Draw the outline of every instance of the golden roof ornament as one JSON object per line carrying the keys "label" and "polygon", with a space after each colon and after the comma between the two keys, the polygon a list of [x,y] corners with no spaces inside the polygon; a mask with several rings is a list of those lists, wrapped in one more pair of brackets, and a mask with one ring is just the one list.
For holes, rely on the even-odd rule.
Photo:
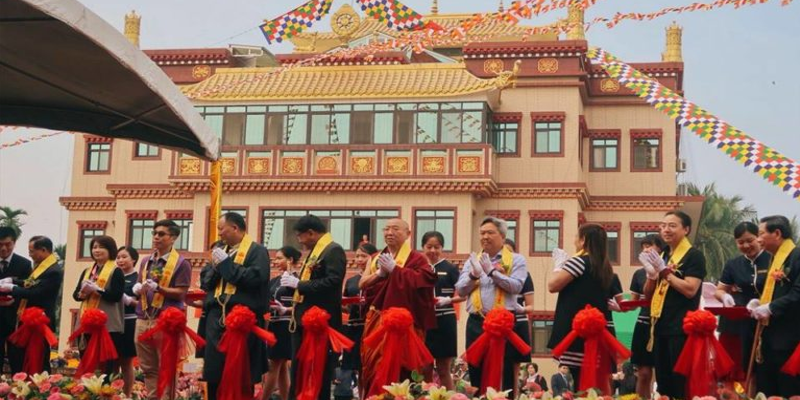
{"label": "golden roof ornament", "polygon": [[568,25],[567,29],[567,40],[585,40],[584,17],[584,10],[581,6],[581,1],[574,0],[569,4],[567,21]]}
{"label": "golden roof ornament", "polygon": [[504,8],[504,4],[503,0],[500,0],[499,2],[498,11],[499,13],[503,13],[505,11]]}
{"label": "golden roof ornament", "polygon": [[333,32],[337,34],[342,43],[347,43],[358,29],[361,22],[361,18],[351,5],[345,3],[339,10],[334,13],[332,17],[331,24]]}
{"label": "golden roof ornament", "polygon": [[433,15],[437,15],[439,11],[438,2],[438,0],[433,0],[431,8],[431,14]]}
{"label": "golden roof ornament", "polygon": [[683,62],[682,55],[682,28],[674,21],[670,26],[666,28],[666,48],[664,53],[662,53],[662,62]]}
{"label": "golden roof ornament", "polygon": [[139,47],[140,26],[141,16],[136,14],[135,10],[132,10],[131,12],[125,15],[124,32],[125,37],[131,42],[134,46]]}

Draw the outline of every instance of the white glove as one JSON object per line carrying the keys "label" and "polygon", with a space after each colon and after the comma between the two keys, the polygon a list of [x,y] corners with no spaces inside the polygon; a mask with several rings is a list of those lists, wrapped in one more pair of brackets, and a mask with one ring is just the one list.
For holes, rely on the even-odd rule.
{"label": "white glove", "polygon": [[722,298],[722,303],[724,307],[734,307],[735,305],[735,301],[732,295],[728,293],[725,293]]}
{"label": "white glove", "polygon": [[555,248],[552,253],[552,259],[554,268],[553,270],[554,272],[563,269],[564,265],[570,258],[567,252],[559,248]]}
{"label": "white glove", "polygon": [[95,293],[101,289],[99,287],[95,282],[87,280],[83,282],[83,287],[82,291],[87,292],[85,293],[89,294]]}
{"label": "white glove", "polygon": [[452,298],[450,297],[436,297],[435,300],[435,305],[438,307],[443,307],[452,304]]}
{"label": "white glove", "polygon": [[123,301],[124,305],[128,306],[132,304],[135,300],[135,298],[130,296],[126,294],[123,294]]}
{"label": "white glove", "polygon": [[622,312],[622,310],[616,299],[612,298],[607,301],[607,303],[609,310],[617,312]]}
{"label": "white glove", "polygon": [[273,304],[269,307],[273,310],[278,311],[276,312],[280,315],[284,315],[288,312],[289,308],[284,306],[281,304]]}
{"label": "white glove", "polygon": [[300,279],[291,274],[285,271],[281,277],[280,285],[286,287],[296,289],[298,285]]}
{"label": "white glove", "polygon": [[136,282],[132,288],[132,290],[133,294],[139,296],[143,287],[142,283],[138,282],[137,283]]}
{"label": "white glove", "polygon": [[222,248],[218,247],[217,247],[212,250],[212,262],[215,266],[229,257],[228,253],[223,250]]}
{"label": "white glove", "polygon": [[522,313],[526,312],[525,307],[516,302],[514,304],[514,309],[515,313]]}
{"label": "white glove", "polygon": [[668,268],[664,261],[658,253],[654,249],[650,249],[647,253],[648,262],[654,269],[657,274],[659,274],[664,270]]}
{"label": "white glove", "polygon": [[12,283],[13,281],[13,277],[8,277],[0,279],[0,284]]}
{"label": "white glove", "polygon": [[0,293],[10,293],[13,289],[15,285],[12,283],[7,283],[4,282],[0,283]]}
{"label": "white glove", "polygon": [[475,253],[471,253],[470,258],[470,265],[471,269],[470,273],[473,277],[477,277],[478,278],[482,276],[483,272],[479,262]]}
{"label": "white glove", "polygon": [[157,291],[155,290],[159,287],[158,283],[151,279],[147,279],[144,285],[143,286],[149,291]]}
{"label": "white glove", "polygon": [[751,314],[752,315],[754,310],[758,307],[760,306],[760,299],[755,298],[751,300],[747,303],[746,308]]}
{"label": "white glove", "polygon": [[649,252],[644,251],[639,254],[638,258],[640,262],[643,266],[645,270],[647,278],[650,280],[656,280],[658,277],[658,273],[650,262],[649,257]]}
{"label": "white glove", "polygon": [[759,306],[752,311],[752,315],[755,319],[762,320],[768,319],[772,314],[772,313],[769,307],[769,303],[767,303]]}
{"label": "white glove", "polygon": [[396,267],[396,263],[394,259],[391,255],[387,253],[382,253],[379,257],[377,262],[381,270],[385,271],[386,275],[390,274],[394,269]]}
{"label": "white glove", "polygon": [[485,253],[483,253],[479,261],[481,267],[484,273],[489,274],[494,268],[491,261],[490,257]]}

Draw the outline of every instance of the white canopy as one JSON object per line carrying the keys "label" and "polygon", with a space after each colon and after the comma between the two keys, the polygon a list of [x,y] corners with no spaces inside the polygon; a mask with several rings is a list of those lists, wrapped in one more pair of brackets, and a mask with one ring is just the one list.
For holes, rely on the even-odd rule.
{"label": "white canopy", "polygon": [[75,0],[1,0],[0,5],[0,125],[32,126],[56,130],[78,131],[103,136],[136,140],[178,150],[212,160],[218,157],[219,140],[186,98],[159,67],[109,24]]}

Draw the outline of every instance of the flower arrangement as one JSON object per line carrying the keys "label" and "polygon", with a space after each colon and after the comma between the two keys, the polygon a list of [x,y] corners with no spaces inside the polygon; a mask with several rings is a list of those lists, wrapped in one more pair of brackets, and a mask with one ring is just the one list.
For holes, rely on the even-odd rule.
{"label": "flower arrangement", "polygon": [[782,270],[775,270],[770,273],[771,278],[774,279],[777,283],[781,283],[783,281],[787,279],[786,276],[785,272]]}
{"label": "flower arrangement", "polygon": [[157,267],[152,269],[149,273],[149,278],[153,280],[154,282],[158,283],[160,282],[164,272],[162,267]]}

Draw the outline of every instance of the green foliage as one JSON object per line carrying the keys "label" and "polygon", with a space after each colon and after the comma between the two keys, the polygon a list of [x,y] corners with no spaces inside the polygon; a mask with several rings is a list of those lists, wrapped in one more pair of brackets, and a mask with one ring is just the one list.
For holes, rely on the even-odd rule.
{"label": "green foliage", "polygon": [[21,220],[21,216],[28,215],[26,211],[22,209],[14,209],[10,207],[4,206],[0,206],[0,226],[13,228],[17,232],[18,236],[21,232],[21,226],[25,225]]}

